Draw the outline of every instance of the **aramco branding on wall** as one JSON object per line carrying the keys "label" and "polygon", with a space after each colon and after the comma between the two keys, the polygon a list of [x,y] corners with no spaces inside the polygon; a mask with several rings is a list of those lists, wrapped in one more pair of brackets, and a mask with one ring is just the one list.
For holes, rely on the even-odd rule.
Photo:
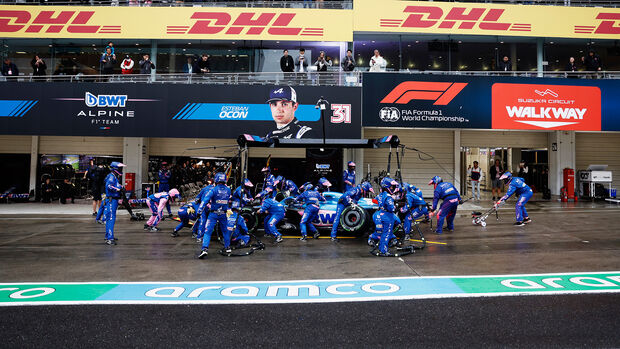
{"label": "aramco branding on wall", "polygon": [[601,92],[598,87],[590,86],[551,85],[527,84],[495,83],[492,87],[492,129],[543,129],[564,130],[601,131]]}

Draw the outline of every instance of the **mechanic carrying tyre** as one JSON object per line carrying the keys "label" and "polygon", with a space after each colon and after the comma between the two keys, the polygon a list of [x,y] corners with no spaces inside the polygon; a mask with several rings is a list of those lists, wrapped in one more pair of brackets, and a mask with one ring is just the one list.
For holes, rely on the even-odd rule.
{"label": "mechanic carrying tyre", "polygon": [[345,208],[357,203],[360,198],[365,194],[369,192],[374,192],[373,188],[369,182],[362,182],[359,186],[355,187],[348,191],[343,194],[338,201],[336,213],[334,221],[331,232],[331,241],[337,241],[337,235],[338,227],[340,223],[340,218]]}
{"label": "mechanic carrying tyre", "polygon": [[318,239],[320,235],[318,231],[312,223],[318,216],[320,202],[326,201],[323,195],[317,190],[313,188],[312,184],[306,184],[304,187],[304,192],[294,199],[305,204],[305,208],[300,223],[301,236],[300,241],[307,241],[307,233],[308,229],[312,232],[315,239]]}

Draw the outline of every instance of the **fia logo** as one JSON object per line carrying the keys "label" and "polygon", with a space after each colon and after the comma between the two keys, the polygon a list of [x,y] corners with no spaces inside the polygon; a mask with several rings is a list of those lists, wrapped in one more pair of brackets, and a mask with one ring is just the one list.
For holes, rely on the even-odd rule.
{"label": "fia logo", "polygon": [[399,120],[400,118],[400,112],[397,108],[393,107],[385,107],[380,110],[380,119],[385,122],[395,122]]}

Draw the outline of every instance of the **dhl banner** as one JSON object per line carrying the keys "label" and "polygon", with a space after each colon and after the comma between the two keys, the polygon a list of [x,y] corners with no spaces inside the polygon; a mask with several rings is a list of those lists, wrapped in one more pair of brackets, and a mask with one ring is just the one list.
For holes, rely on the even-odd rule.
{"label": "dhl banner", "polygon": [[615,39],[620,39],[620,9],[608,8],[522,5],[510,5],[474,3],[383,0],[379,2],[375,0],[354,0],[354,32],[423,33],[434,34],[495,35],[516,36]]}
{"label": "dhl banner", "polygon": [[271,8],[190,7],[178,8],[152,7],[97,7],[45,6],[0,6],[0,37],[11,38],[91,38],[114,39],[171,39],[266,40],[311,41],[353,41],[352,20],[353,12],[349,10]]}

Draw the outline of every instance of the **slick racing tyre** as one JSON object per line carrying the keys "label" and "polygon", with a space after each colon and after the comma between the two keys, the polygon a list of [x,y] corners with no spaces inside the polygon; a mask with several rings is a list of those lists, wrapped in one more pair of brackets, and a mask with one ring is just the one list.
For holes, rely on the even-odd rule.
{"label": "slick racing tyre", "polygon": [[258,225],[258,218],[254,211],[251,209],[247,208],[243,208],[240,213],[241,216],[245,221],[249,233],[253,233],[256,232]]}
{"label": "slick racing tyre", "polygon": [[345,208],[342,213],[340,220],[341,225],[345,231],[351,232],[359,234],[363,233],[367,226],[370,219],[368,212],[364,209],[356,205],[352,205]]}

